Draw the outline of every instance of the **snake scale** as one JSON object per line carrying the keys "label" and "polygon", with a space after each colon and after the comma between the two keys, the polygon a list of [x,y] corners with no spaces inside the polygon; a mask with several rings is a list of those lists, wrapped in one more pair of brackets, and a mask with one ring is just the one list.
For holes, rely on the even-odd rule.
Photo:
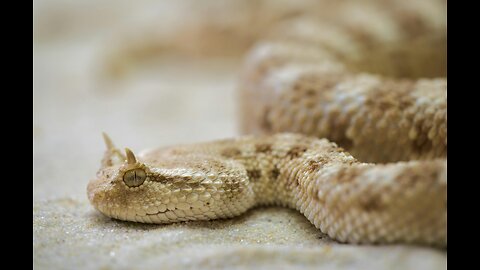
{"label": "snake scale", "polygon": [[[87,185],[88,199],[98,211],[112,218],[145,223],[168,223],[193,220],[206,220],[235,217],[258,205],[278,205],[297,209],[317,228],[339,242],[358,243],[406,243],[447,247],[446,232],[446,82],[442,55],[445,43],[444,22],[421,9],[409,9],[408,16],[394,8],[382,7],[392,13],[387,17],[374,13],[352,19],[352,10],[347,4],[337,10],[335,20],[302,17],[281,22],[250,50],[245,60],[239,86],[240,129],[245,135],[230,139],[149,150],[136,155],[130,150],[120,151],[105,133],[106,151],[96,178]],[[425,1],[433,10],[440,1]],[[370,9],[378,4],[361,1]]]}
{"label": "snake scale", "polygon": [[281,205],[297,209],[301,212],[318,228],[336,240],[357,243],[384,243],[403,242],[429,244],[443,246],[446,242],[446,191],[445,164],[442,160],[416,161],[386,165],[362,164],[334,143],[321,139],[286,133],[262,137],[248,136],[208,143],[180,146],[149,151],[136,156],[127,148],[125,156],[110,143],[96,180],[91,181],[88,186],[88,197],[96,209],[108,216],[119,219],[147,223],[167,223],[192,220],[205,220],[238,216],[256,205]]}

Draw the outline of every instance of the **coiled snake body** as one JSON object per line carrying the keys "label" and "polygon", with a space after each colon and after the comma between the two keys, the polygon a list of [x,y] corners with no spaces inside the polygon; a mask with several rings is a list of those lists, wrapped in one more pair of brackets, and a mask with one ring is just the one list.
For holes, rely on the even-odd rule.
{"label": "coiled snake body", "polygon": [[442,246],[446,244],[446,194],[445,165],[443,160],[401,163],[386,165],[376,165],[359,162],[349,154],[327,140],[286,133],[271,136],[259,137],[250,136],[208,143],[173,147],[145,152],[136,158],[128,148],[126,158],[110,143],[96,180],[91,181],[88,186],[88,197],[96,209],[108,216],[119,219],[147,223],[167,223],[192,220],[204,220],[237,216],[257,205],[281,205],[298,209],[318,228],[336,240],[357,243],[386,243],[401,242],[428,244]]}
{"label": "coiled snake body", "polygon": [[[238,216],[256,205],[281,205],[297,209],[324,233],[339,241],[354,243],[412,243],[446,247],[446,78],[430,78],[443,73],[443,64],[432,61],[442,52],[443,40],[442,23],[419,11],[406,19],[396,15],[400,24],[386,23],[387,32],[377,26],[383,16],[365,16],[356,22],[352,20],[328,25],[309,20],[288,23],[251,50],[244,67],[240,87],[240,119],[242,131],[251,135],[226,140],[165,148],[144,152],[136,156],[128,148],[125,155],[104,135],[108,147],[96,178],[88,184],[88,197],[93,206],[105,215],[122,220],[150,223],[167,223],[192,220],[206,220]],[[418,60],[399,62],[398,53]],[[417,37],[415,46],[404,46],[413,36]],[[424,75],[430,79],[413,80]],[[435,51],[432,55],[418,52]],[[281,132],[302,133],[308,136]],[[432,44],[442,45],[433,49]],[[344,151],[336,143],[354,155]],[[415,21],[416,25],[405,23]]]}

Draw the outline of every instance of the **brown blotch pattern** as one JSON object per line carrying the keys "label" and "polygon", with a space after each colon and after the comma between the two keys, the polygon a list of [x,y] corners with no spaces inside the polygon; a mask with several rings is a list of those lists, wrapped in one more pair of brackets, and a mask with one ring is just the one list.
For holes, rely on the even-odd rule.
{"label": "brown blotch pattern", "polygon": [[240,194],[243,189],[240,188],[240,183],[238,182],[232,181],[228,181],[223,184],[223,189],[226,191],[225,194],[227,197],[228,198],[234,198],[236,194]]}
{"label": "brown blotch pattern", "polygon": [[310,96],[310,97],[315,95],[316,93],[317,92],[313,89],[310,89],[306,90],[305,94],[306,96]]}
{"label": "brown blotch pattern", "polygon": [[255,145],[255,149],[256,153],[266,153],[271,152],[272,148],[272,145],[270,144],[265,143],[263,144],[259,144]]}
{"label": "brown blotch pattern", "polygon": [[364,200],[360,201],[360,203],[359,204],[362,209],[368,212],[377,211],[383,210],[384,206],[382,203],[380,196],[376,195],[378,196],[372,196]]}
{"label": "brown blotch pattern", "polygon": [[323,167],[323,165],[325,162],[313,160],[309,160],[307,166],[307,171],[311,173],[314,172]]}
{"label": "brown blotch pattern", "polygon": [[228,158],[236,157],[240,155],[241,155],[241,151],[237,148],[233,147],[227,147],[221,151],[221,155]]}
{"label": "brown blotch pattern", "polygon": [[280,173],[279,169],[275,166],[270,172],[270,179],[275,180],[277,179]]}
{"label": "brown blotch pattern", "polygon": [[294,86],[294,90],[301,92],[308,97],[312,97],[316,95],[324,95],[326,91],[331,89],[339,83],[343,79],[343,75],[335,73],[336,74],[330,74],[321,76],[311,75],[305,75],[300,78]]}
{"label": "brown blotch pattern", "polygon": [[339,170],[336,176],[337,180],[337,182],[341,183],[344,182],[350,182],[355,180],[358,175],[360,175],[362,170],[352,167],[353,168],[344,167]]}
{"label": "brown blotch pattern", "polygon": [[368,93],[365,105],[373,108],[377,108],[383,111],[386,111],[393,108],[396,109],[403,110],[415,104],[415,98],[411,97],[411,93],[414,89],[415,85],[412,81],[406,80],[399,81],[397,80],[387,80],[381,85],[376,88],[369,93]]}
{"label": "brown blotch pattern", "polygon": [[247,170],[247,174],[250,180],[255,181],[257,181],[261,176],[261,171],[257,169],[252,169],[254,170]]}
{"label": "brown blotch pattern", "polygon": [[307,147],[302,145],[296,145],[298,146],[294,146],[287,152],[287,156],[291,158],[291,159],[300,157],[307,149]]}
{"label": "brown blotch pattern", "polygon": [[427,138],[424,136],[419,136],[414,140],[412,141],[411,148],[413,152],[420,154],[427,152],[429,152],[433,147],[432,141]]}

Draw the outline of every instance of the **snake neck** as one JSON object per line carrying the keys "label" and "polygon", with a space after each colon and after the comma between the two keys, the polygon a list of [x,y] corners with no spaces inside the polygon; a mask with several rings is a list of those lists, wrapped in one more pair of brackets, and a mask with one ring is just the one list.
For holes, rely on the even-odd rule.
{"label": "snake neck", "polygon": [[258,142],[250,147],[251,151],[247,151],[238,161],[242,163],[245,169],[255,197],[255,205],[278,205],[298,209],[300,198],[297,196],[307,187],[309,183],[316,179],[325,168],[341,165],[351,166],[353,164],[362,164],[334,144],[320,140],[312,140],[306,137],[300,138],[295,137],[288,140],[284,140],[285,138],[277,136],[276,142],[272,144],[263,144]]}
{"label": "snake neck", "polygon": [[[256,205],[282,205],[299,210],[313,224],[331,237],[343,242],[361,243],[366,242],[397,242],[401,239],[411,243],[427,243],[441,246],[445,244],[446,213],[444,163],[440,160],[419,162],[415,161],[395,164],[379,165],[361,163],[339,151],[335,153],[314,148],[305,151],[298,159],[285,156],[259,156],[254,162],[260,166],[248,168],[247,173],[254,189]],[[325,159],[328,154],[331,159]]]}

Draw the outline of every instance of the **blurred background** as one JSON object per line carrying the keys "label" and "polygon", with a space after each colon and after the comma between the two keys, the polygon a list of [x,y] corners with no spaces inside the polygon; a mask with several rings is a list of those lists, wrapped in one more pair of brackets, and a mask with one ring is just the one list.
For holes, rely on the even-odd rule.
{"label": "blurred background", "polygon": [[[234,266],[263,266],[272,269],[304,267],[310,269],[342,269],[346,267],[362,269],[437,269],[444,266],[446,253],[435,249],[399,245],[380,247],[334,244],[297,211],[283,208],[272,208],[253,210],[236,219],[211,222],[181,223],[164,226],[151,226],[115,221],[99,214],[87,203],[86,188],[88,181],[94,177],[105,149],[101,134],[107,132],[119,148],[128,147],[137,152],[146,148],[218,139],[239,135],[236,89],[245,52],[260,38],[264,37],[277,22],[310,13],[323,19],[337,19],[336,8],[346,7],[350,15],[345,19],[355,26],[355,20],[368,20],[370,14],[376,14],[376,19],[388,16],[381,12],[381,6],[404,6],[426,14],[436,14],[444,8],[438,1],[396,0],[323,1],[319,0],[235,0],[209,1],[107,0],[35,0],[34,6],[34,264],[37,269],[156,269],[161,265],[166,269],[209,267],[230,269]],[[372,32],[389,29],[388,25],[378,25]],[[433,17],[442,25],[443,18]]]}
{"label": "blurred background", "polygon": [[120,148],[129,147],[135,151],[153,147],[231,137],[238,134],[235,90],[243,55],[254,42],[268,31],[275,22],[313,11],[331,14],[328,8],[332,1],[298,0],[196,1],[192,0],[172,1],[82,0],[36,0],[34,4],[34,189],[35,199],[55,198],[68,195],[84,198],[86,184],[95,174],[104,150],[101,132],[106,131]]}
{"label": "blurred background", "polygon": [[[129,147],[136,151],[146,148],[231,137],[238,134],[237,98],[236,89],[244,55],[255,42],[266,37],[279,22],[308,15],[319,18],[326,22],[338,23],[340,19],[352,27],[357,27],[371,20],[385,21],[384,25],[372,22],[369,31],[388,40],[394,33],[389,11],[404,19],[403,26],[417,31],[410,31],[415,39],[415,33],[425,33],[421,22],[416,22],[409,14],[418,13],[432,21],[432,25],[444,27],[445,8],[438,0],[419,1],[413,0],[398,1],[394,0],[373,1],[369,0],[332,1],[322,0],[289,0],[163,1],[144,0],[138,1],[116,0],[93,1],[53,0],[36,0],[34,4],[34,166],[35,170],[34,193],[37,199],[66,195],[85,196],[85,187],[88,180],[95,175],[104,149],[101,132],[106,131],[120,148]],[[444,70],[442,63],[437,69]]]}
{"label": "blurred background", "polygon": [[[156,43],[151,38],[175,37],[176,28],[196,14],[194,1],[135,1],[111,0],[101,1],[39,0],[34,2],[34,155],[34,194],[36,200],[68,195],[86,198],[85,191],[88,180],[94,177],[104,150],[101,132],[106,131],[119,147],[130,147],[137,151],[145,148],[233,136],[236,132],[234,117],[235,106],[233,96],[239,59],[239,54],[229,57],[199,57],[198,53],[191,51],[181,51],[163,54],[155,59],[158,51],[149,52],[148,43],[145,47],[142,42]],[[146,56],[136,61],[136,45]]]}

